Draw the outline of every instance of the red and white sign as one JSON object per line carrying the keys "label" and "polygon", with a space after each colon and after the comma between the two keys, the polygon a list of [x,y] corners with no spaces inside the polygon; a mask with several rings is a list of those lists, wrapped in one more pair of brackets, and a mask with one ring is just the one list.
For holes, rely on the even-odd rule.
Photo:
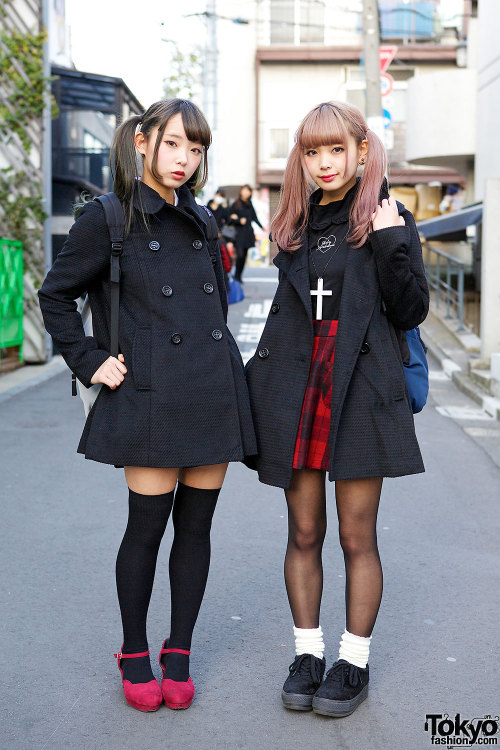
{"label": "red and white sign", "polygon": [[393,88],[394,80],[391,75],[387,73],[383,73],[380,77],[381,89],[381,96],[387,96],[392,92]]}
{"label": "red and white sign", "polygon": [[385,73],[396,54],[398,50],[397,46],[391,45],[393,46],[384,46],[379,48],[379,52],[380,70],[381,74]]}

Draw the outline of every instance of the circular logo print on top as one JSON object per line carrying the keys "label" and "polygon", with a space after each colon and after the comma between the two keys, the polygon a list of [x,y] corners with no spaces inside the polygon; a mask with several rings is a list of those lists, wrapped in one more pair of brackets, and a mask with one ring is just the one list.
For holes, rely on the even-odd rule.
{"label": "circular logo print on top", "polygon": [[160,248],[160,243],[157,241],[151,241],[149,244],[149,248],[153,251],[158,251]]}

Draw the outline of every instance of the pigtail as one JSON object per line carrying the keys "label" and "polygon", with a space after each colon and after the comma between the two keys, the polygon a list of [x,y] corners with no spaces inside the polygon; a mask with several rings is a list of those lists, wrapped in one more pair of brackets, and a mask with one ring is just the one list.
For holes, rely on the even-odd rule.
{"label": "pigtail", "polygon": [[110,153],[110,163],[114,184],[114,191],[123,205],[126,222],[126,233],[130,232],[133,216],[133,196],[136,181],[139,177],[137,154],[134,141],[137,127],[142,122],[142,116],[136,115],[130,117],[119,126],[116,131]]}
{"label": "pigtail", "polygon": [[368,129],[365,134],[368,141],[368,150],[366,162],[354,202],[351,209],[350,216],[351,229],[348,240],[354,247],[360,247],[365,243],[370,229],[372,215],[378,205],[382,188],[385,178],[387,160],[385,148],[380,139],[372,130]]}
{"label": "pigtail", "polygon": [[291,150],[286,168],[277,211],[271,222],[271,234],[274,241],[284,250],[292,252],[298,249],[300,245],[300,238],[307,224],[309,211],[306,177],[302,159],[302,146],[297,142]]}

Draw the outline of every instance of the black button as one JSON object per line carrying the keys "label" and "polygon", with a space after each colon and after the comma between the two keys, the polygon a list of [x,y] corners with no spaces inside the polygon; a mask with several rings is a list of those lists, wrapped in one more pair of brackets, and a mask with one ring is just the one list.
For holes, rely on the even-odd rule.
{"label": "black button", "polygon": [[166,297],[171,296],[173,292],[172,288],[168,285],[164,285],[162,288],[162,292]]}
{"label": "black button", "polygon": [[216,329],[217,330],[212,331],[212,337],[216,340],[221,340],[223,336],[222,332],[220,330]]}
{"label": "black button", "polygon": [[271,312],[273,313],[277,313],[280,309],[280,307],[279,303],[274,303],[271,308]]}
{"label": "black button", "polygon": [[360,351],[362,354],[366,354],[370,352],[371,348],[371,347],[368,342],[365,341],[362,345]]}
{"label": "black button", "polygon": [[213,293],[214,289],[214,288],[213,284],[209,283],[205,283],[203,288],[206,293],[209,294]]}
{"label": "black button", "polygon": [[182,340],[182,338],[180,334],[179,333],[175,333],[171,335],[171,342],[174,344],[180,344]]}
{"label": "black button", "polygon": [[193,241],[192,245],[194,249],[198,250],[202,249],[203,245],[203,242],[200,240],[198,239]]}
{"label": "black button", "polygon": [[258,355],[260,358],[264,359],[268,357],[269,355],[269,350],[266,348],[262,348],[264,349],[259,350]]}
{"label": "black button", "polygon": [[149,248],[153,251],[158,251],[160,248],[160,243],[157,241],[151,241],[149,244]]}

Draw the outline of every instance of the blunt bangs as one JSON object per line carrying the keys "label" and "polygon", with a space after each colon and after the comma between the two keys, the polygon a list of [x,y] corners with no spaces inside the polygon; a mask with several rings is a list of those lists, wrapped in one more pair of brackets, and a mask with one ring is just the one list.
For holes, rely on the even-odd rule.
{"label": "blunt bangs", "polygon": [[326,146],[334,144],[338,144],[347,147],[349,132],[342,118],[336,108],[331,103],[324,103],[317,106],[303,122],[299,128],[296,135],[296,141],[301,148],[308,149],[320,146]]}

